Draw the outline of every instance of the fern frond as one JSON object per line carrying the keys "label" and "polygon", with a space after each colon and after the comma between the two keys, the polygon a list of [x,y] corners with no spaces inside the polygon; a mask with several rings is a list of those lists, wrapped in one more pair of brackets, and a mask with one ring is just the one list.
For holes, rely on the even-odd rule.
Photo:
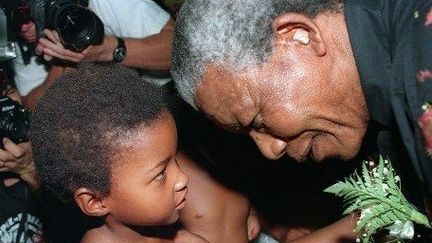
{"label": "fern frond", "polygon": [[[339,181],[333,185],[325,189],[324,192],[332,193],[339,197],[343,197],[346,206],[343,214],[348,214],[356,211],[360,211],[361,215],[355,228],[355,232],[363,232],[362,239],[363,243],[373,242],[372,235],[383,228],[394,224],[399,221],[403,222],[412,221],[430,228],[432,227],[426,216],[418,212],[416,208],[408,202],[401,191],[400,179],[395,173],[389,160],[380,157],[378,165],[370,171],[367,166],[374,162],[366,162],[362,165],[361,176],[356,171],[350,176],[343,181]],[[395,240],[402,240],[396,237]]]}

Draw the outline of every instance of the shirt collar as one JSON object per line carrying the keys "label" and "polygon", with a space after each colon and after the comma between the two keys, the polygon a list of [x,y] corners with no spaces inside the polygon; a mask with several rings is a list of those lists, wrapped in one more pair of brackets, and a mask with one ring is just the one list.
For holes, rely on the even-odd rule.
{"label": "shirt collar", "polygon": [[381,1],[360,0],[345,0],[345,17],[351,44],[366,100],[370,116],[372,120],[386,127],[391,127],[393,123],[390,95],[390,88],[392,80],[390,75],[391,61],[391,57],[387,31],[382,16],[381,7]]}

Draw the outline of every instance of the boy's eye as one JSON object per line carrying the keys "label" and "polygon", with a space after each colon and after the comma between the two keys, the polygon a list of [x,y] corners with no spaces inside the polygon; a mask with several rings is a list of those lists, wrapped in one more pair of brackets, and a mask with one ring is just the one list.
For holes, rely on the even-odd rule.
{"label": "boy's eye", "polygon": [[155,178],[155,180],[160,182],[164,180],[165,180],[166,176],[165,169],[163,169]]}

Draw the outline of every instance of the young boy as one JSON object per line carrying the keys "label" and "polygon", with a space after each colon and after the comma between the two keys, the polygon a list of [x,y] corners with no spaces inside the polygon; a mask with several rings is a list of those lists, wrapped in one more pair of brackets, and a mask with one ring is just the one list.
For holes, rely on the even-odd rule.
{"label": "young boy", "polygon": [[82,242],[207,242],[200,237],[182,230],[173,233],[170,226],[177,221],[182,210],[186,204],[188,178],[179,168],[176,158],[177,138],[174,120],[164,104],[161,92],[154,86],[140,79],[134,71],[116,64],[86,64],[58,79],[42,97],[36,107],[31,130],[36,165],[44,189],[66,203],[75,203],[85,215],[103,219],[103,225],[86,232],[81,241]]}
{"label": "young boy", "polygon": [[[189,192],[187,196],[187,203],[181,215],[180,220],[182,227],[193,233],[198,234],[210,242],[237,243],[246,243],[251,241],[259,235],[260,227],[257,217],[246,196],[232,189],[221,179],[228,169],[214,161],[211,157],[206,158],[201,151],[195,146],[178,151],[177,158],[180,168],[190,177],[189,186]],[[228,176],[232,179],[232,174]]]}

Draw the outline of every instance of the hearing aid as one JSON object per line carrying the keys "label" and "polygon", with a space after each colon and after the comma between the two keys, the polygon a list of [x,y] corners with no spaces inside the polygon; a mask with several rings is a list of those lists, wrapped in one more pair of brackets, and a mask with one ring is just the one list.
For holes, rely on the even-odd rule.
{"label": "hearing aid", "polygon": [[310,41],[309,37],[309,33],[307,31],[303,30],[298,30],[294,33],[293,38],[293,40],[297,41],[302,44],[307,45]]}

